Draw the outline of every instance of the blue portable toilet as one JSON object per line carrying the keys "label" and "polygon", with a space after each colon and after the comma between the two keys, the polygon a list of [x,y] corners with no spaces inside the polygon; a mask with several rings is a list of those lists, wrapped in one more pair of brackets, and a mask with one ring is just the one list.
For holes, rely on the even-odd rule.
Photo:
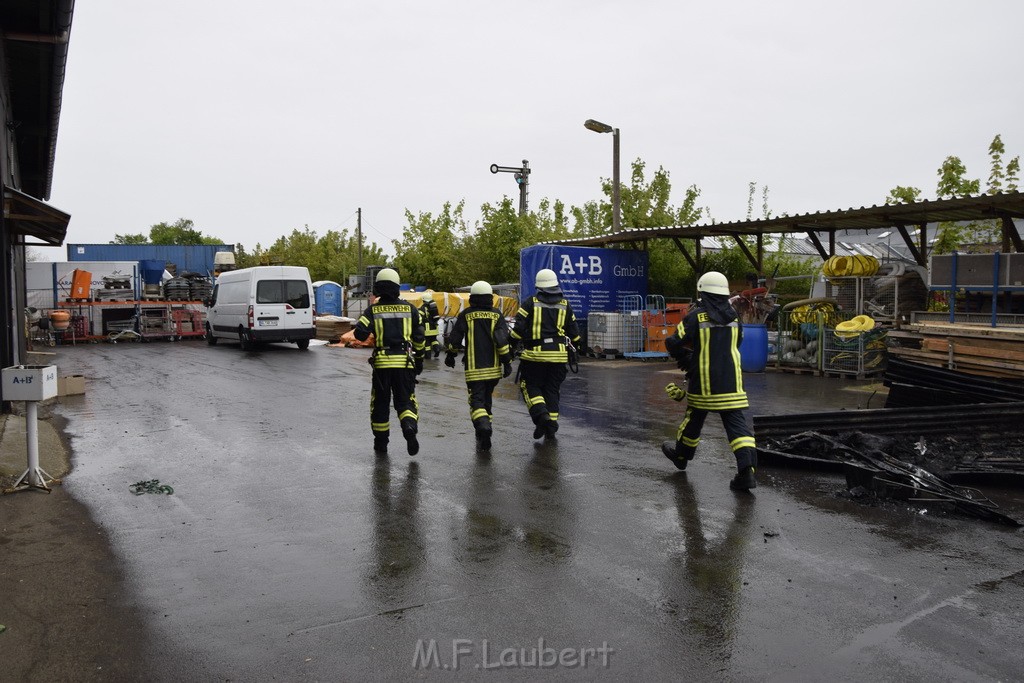
{"label": "blue portable toilet", "polygon": [[317,281],[312,283],[314,290],[314,298],[317,315],[327,315],[342,316],[342,288],[340,284],[332,281]]}

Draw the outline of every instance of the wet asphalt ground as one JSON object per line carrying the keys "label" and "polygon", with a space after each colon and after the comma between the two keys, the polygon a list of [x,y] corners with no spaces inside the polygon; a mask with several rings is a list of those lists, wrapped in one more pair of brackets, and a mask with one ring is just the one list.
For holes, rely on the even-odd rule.
{"label": "wet asphalt ground", "polygon": [[[410,459],[395,420],[389,458],[375,457],[369,427],[367,350],[275,344],[245,353],[236,344],[189,342],[61,347],[59,372],[87,376],[87,394],[63,399],[55,410],[67,420],[74,467],[63,486],[92,510],[124,564],[125,588],[156,644],[148,680],[233,680],[560,679],[729,680],[1013,680],[1024,672],[1024,532],[931,509],[850,500],[841,476],[763,468],[752,494],[729,491],[734,462],[717,418],[709,418],[697,459],[681,474],[660,454],[659,443],[673,437],[682,409],[664,396],[663,386],[680,378],[672,363],[588,360],[565,382],[558,442],[535,442],[525,408],[509,379],[496,391],[494,444],[489,458],[476,453],[462,373],[430,359],[418,387],[421,452]],[[868,383],[770,373],[744,376],[754,415],[883,405]],[[174,495],[131,495],[130,484],[151,478],[174,487]],[[985,489],[1009,513],[1024,519],[1021,493]]]}

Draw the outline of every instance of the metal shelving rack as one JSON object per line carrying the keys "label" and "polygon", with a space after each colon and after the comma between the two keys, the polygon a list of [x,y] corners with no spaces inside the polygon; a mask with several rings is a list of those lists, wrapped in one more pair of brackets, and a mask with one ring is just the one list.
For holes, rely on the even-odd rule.
{"label": "metal shelving rack", "polygon": [[[131,339],[145,340],[163,338],[173,340],[180,338],[205,336],[205,328],[201,311],[196,309],[203,304],[199,301],[167,301],[128,300],[124,301],[74,301],[58,302],[57,308],[78,309],[78,318],[83,319],[82,327],[91,329],[92,333],[79,335],[69,341],[73,343],[80,341]],[[106,334],[96,334],[95,311],[109,308],[134,308],[134,314],[130,319],[108,322]],[[186,321],[191,323],[191,330],[186,326]]]}

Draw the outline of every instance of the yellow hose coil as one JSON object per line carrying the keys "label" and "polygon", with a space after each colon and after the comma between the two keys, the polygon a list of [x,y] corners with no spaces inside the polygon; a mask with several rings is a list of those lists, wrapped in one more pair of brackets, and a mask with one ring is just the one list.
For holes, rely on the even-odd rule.
{"label": "yellow hose coil", "polygon": [[875,321],[870,317],[865,315],[859,315],[848,321],[841,322],[835,325],[835,335],[840,338],[846,340],[854,338],[860,333],[874,329],[875,325]]}
{"label": "yellow hose coil", "polygon": [[828,277],[869,277],[873,275],[879,270],[880,265],[876,257],[860,254],[849,256],[833,256],[826,260],[822,267],[823,274]]}

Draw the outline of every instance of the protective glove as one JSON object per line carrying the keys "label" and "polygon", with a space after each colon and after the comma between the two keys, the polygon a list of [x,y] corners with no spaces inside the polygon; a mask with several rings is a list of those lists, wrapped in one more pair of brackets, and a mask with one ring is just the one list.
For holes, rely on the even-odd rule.
{"label": "protective glove", "polygon": [[510,376],[512,372],[512,363],[507,361],[503,363],[503,373],[501,377],[506,378]]}
{"label": "protective glove", "polygon": [[456,362],[456,354],[452,353],[447,353],[445,359],[444,363],[447,367],[451,368],[455,368]]}
{"label": "protective glove", "polygon": [[666,393],[673,401],[682,401],[686,396],[686,391],[674,383],[669,383],[665,388]]}
{"label": "protective glove", "polygon": [[415,373],[417,376],[421,374],[423,370],[423,360],[420,356],[414,359],[414,363]]}

